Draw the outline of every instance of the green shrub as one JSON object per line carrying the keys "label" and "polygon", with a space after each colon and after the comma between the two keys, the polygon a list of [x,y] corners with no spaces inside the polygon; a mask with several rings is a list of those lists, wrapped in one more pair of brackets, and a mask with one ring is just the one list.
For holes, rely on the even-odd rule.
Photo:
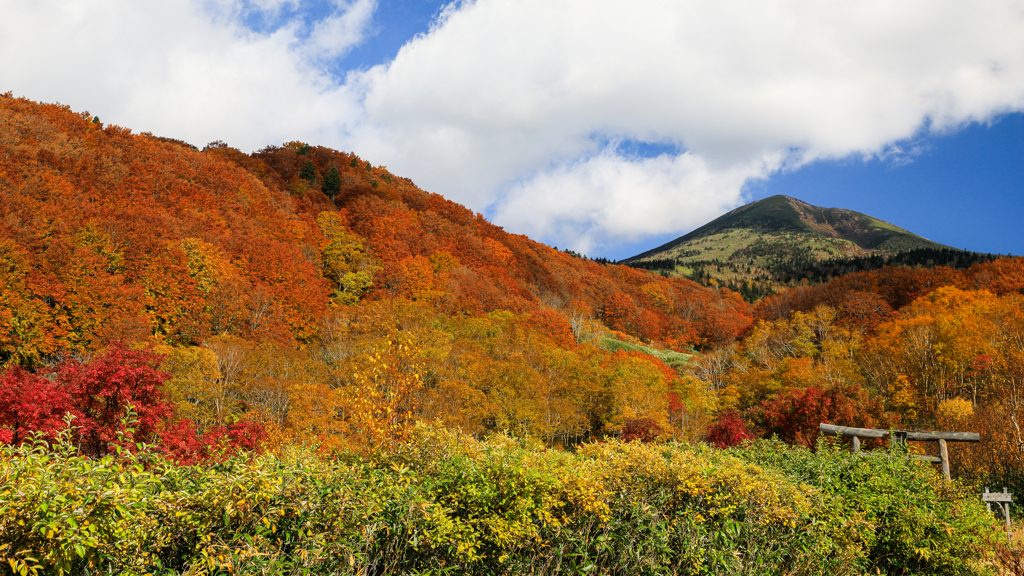
{"label": "green shrub", "polygon": [[409,442],[391,455],[326,459],[303,454],[282,459],[270,455],[234,458],[218,464],[181,467],[145,451],[91,459],[79,457],[64,435],[55,443],[5,448],[0,457],[0,560],[18,574],[752,574],[981,574],[980,555],[994,524],[977,498],[899,452],[851,455],[825,443],[816,454],[765,441],[726,451],[703,446],[608,443],[584,445],[575,453],[555,451],[501,436],[480,442],[459,433],[429,426],[417,426]]}
{"label": "green shrub", "polygon": [[811,484],[828,497],[819,513],[840,520],[840,532],[834,536],[843,547],[854,550],[860,558],[860,569],[870,573],[938,575],[977,574],[984,549],[991,549],[993,541],[993,521],[977,494],[961,483],[944,481],[931,464],[913,460],[903,448],[898,447],[885,451],[851,453],[832,438],[822,438],[816,452],[789,447],[778,441],[759,441],[731,451],[739,457],[779,471],[796,481]]}

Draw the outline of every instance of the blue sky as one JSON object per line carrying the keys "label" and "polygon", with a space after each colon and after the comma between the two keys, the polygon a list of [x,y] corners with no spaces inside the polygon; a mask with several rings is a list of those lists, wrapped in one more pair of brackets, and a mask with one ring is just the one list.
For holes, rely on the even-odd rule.
{"label": "blue sky", "polygon": [[342,68],[368,68],[378,64],[384,64],[394,59],[400,48],[416,35],[428,32],[431,23],[447,3],[435,0],[380,0],[371,25],[371,34],[364,43],[356,47],[338,63]]}
{"label": "blue sky", "polygon": [[920,155],[905,164],[875,160],[866,162],[856,159],[816,163],[793,172],[775,176],[749,189],[755,199],[774,194],[786,194],[817,205],[848,208],[878,217],[935,241],[957,248],[989,253],[1023,255],[1024,248],[1024,115],[1017,113],[1000,116],[991,124],[974,124],[948,135],[926,138],[919,143],[924,147]]}
{"label": "blue sky", "polygon": [[[746,191],[752,201],[778,194],[788,195],[818,206],[846,208],[874,216],[932,240],[955,248],[997,254],[1024,255],[1024,113],[998,115],[991,124],[976,123],[946,135],[922,138],[916,143],[923,148],[915,158],[900,161],[854,158],[818,162],[748,185]],[[679,236],[668,234],[639,245],[626,247],[624,258]]]}
{"label": "blue sky", "polygon": [[993,0],[969,5],[958,0],[868,0],[849,2],[730,0],[477,0],[448,3],[428,0],[100,0],[87,3],[66,0],[0,1],[0,91],[90,111],[108,122],[193,142],[226,141],[246,152],[296,139],[351,151],[484,214],[507,230],[596,256],[622,259],[672,239],[743,203],[780,193],[818,205],[855,209],[953,247],[996,253],[1024,254],[1024,235],[1018,222],[1024,189],[1024,13],[1018,0]]}

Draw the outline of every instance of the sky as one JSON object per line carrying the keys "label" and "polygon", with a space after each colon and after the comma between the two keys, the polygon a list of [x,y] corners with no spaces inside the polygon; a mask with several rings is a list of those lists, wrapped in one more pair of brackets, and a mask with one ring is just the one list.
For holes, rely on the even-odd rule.
{"label": "sky", "polygon": [[56,102],[97,115],[102,121],[202,145],[219,139],[246,152],[295,140],[351,152],[480,213],[506,230],[596,257],[622,259],[665,243],[744,203],[781,193],[821,206],[848,208],[869,214],[946,245],[981,252],[1024,255],[1024,0],[871,0],[824,2],[817,0],[260,0],[0,0],[0,91],[42,102]]}

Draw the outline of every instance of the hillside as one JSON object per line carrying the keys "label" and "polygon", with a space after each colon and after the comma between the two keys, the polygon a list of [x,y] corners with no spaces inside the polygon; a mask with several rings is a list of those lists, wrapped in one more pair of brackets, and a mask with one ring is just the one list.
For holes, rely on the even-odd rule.
{"label": "hillside", "polygon": [[176,417],[194,421],[200,431],[252,417],[269,428],[278,442],[308,440],[325,445],[384,441],[411,418],[439,419],[473,433],[502,429],[555,442],[617,432],[626,420],[647,417],[669,432],[667,400],[700,402],[698,391],[683,386],[677,373],[641,350],[682,350],[732,341],[750,322],[750,311],[738,295],[624,266],[598,264],[506,232],[469,210],[351,154],[294,141],[248,155],[217,141],[200,150],[188,144],[103,124],[88,114],[5,95],[0,99],[0,364],[44,372],[68,358],[89,358],[115,343],[154,348],[164,356]]}
{"label": "hillside", "polygon": [[922,253],[944,265],[959,252],[911,233],[879,219],[847,209],[817,207],[787,196],[777,195],[742,206],[677,239],[624,261],[633,266],[665,272],[670,275],[688,277],[708,284],[712,280],[721,285],[764,286],[764,293],[771,293],[768,284],[780,284],[804,277],[815,277],[815,271],[826,264],[834,267],[844,264],[853,269],[864,269],[874,262],[889,263],[889,258],[910,252]]}
{"label": "hillside", "polygon": [[[721,559],[774,558],[789,572],[795,554],[815,550],[858,573],[903,573],[913,560],[923,573],[983,573],[955,562],[976,561],[979,550],[951,543],[990,526],[976,493],[985,485],[1024,489],[1024,444],[1012,423],[1024,416],[1024,258],[1002,258],[970,264],[972,255],[927,245],[899,253],[917,238],[860,214],[818,209],[778,196],[702,229],[695,245],[723,240],[718,264],[726,274],[730,258],[763,252],[794,268],[772,241],[802,254],[857,254],[868,270],[849,270],[855,259],[803,260],[836,277],[783,288],[750,306],[731,290],[582,258],[504,231],[472,212],[352,154],[294,141],[247,154],[218,141],[203,148],[111,125],[63,106],[37,103],[0,95],[0,468],[0,476],[24,478],[0,524],[0,541],[20,542],[12,569],[52,566],[160,565],[166,573],[190,573],[215,553],[267,564],[233,565],[241,575],[317,558],[322,572],[384,570],[374,559],[405,557],[411,574],[436,567],[491,574],[496,563],[527,570],[553,558],[614,574],[661,566],[702,571],[726,530],[738,534]],[[903,451],[868,441],[852,456],[842,444],[818,444],[820,422],[866,428],[977,431],[980,443],[950,449],[955,487]],[[656,543],[672,542],[671,552],[636,556],[637,525]],[[908,533],[881,523],[907,524],[919,504],[933,516]],[[93,503],[100,535],[70,523]],[[853,516],[862,535],[839,543],[832,536]],[[112,465],[134,479],[111,491]],[[942,503],[950,503],[948,529],[934,528]],[[836,502],[806,495],[820,481]],[[936,455],[937,445],[916,442],[909,450]],[[338,502],[359,512],[343,524]],[[954,563],[946,572],[933,570],[936,557]],[[768,506],[753,517],[750,497]],[[768,273],[772,260],[749,260]],[[770,542],[779,555],[761,555]]]}
{"label": "hillside", "polygon": [[[36,315],[38,330],[19,334],[20,364],[67,350],[87,350],[113,340],[145,338],[168,344],[196,344],[209,335],[231,333],[245,338],[312,343],[320,317],[337,305],[402,297],[456,314],[579,308],[594,316],[606,316],[613,328],[647,341],[673,340],[682,346],[731,337],[715,332],[721,294],[684,281],[669,281],[622,266],[607,266],[573,257],[490,224],[483,217],[350,154],[296,142],[246,155],[217,141],[200,151],[186,144],[101,123],[62,107],[6,97],[0,100],[3,125],[0,140],[5,156],[0,165],[1,230],[10,283],[17,283],[21,314]],[[705,313],[672,314],[674,300],[706,301]],[[251,321],[252,307],[263,310],[258,321]],[[625,309],[616,312],[604,310],[617,302]]]}

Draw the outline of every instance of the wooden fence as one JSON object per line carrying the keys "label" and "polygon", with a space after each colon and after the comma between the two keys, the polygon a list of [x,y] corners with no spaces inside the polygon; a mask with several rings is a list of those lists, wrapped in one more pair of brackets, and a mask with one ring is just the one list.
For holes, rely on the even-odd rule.
{"label": "wooden fence", "polygon": [[852,438],[854,452],[860,452],[860,438],[874,438],[878,439],[889,437],[891,443],[905,443],[909,441],[938,441],[940,456],[914,456],[919,459],[940,464],[944,478],[950,480],[949,460],[947,442],[981,442],[979,433],[934,431],[913,431],[870,429],[839,426],[823,423],[819,423],[820,434]]}

